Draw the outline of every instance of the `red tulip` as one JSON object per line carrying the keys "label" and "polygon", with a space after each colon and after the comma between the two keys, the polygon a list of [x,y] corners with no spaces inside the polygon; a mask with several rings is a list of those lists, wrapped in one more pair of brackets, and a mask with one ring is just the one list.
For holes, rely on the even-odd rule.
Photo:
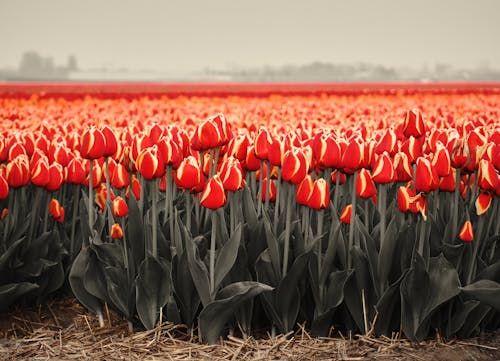
{"label": "red tulip", "polygon": [[236,158],[231,157],[222,163],[221,168],[219,173],[224,187],[226,190],[234,192],[244,187],[244,175],[243,170],[240,163]]}
{"label": "red tulip", "polygon": [[309,174],[304,177],[304,179],[297,185],[296,192],[296,200],[298,204],[306,206],[312,193],[314,185],[314,183],[311,176]]}
{"label": "red tulip", "polygon": [[179,165],[182,160],[182,150],[171,138],[167,137],[163,137],[158,140],[157,145],[158,145],[158,149],[164,161],[165,166],[171,165],[173,169],[177,169]]}
{"label": "red tulip", "polygon": [[412,136],[409,137],[411,138],[409,138],[402,143],[401,148],[401,152],[404,152],[407,156],[410,163],[412,164],[423,154],[422,149],[422,141]]}
{"label": "red tulip", "polygon": [[86,130],[82,135],[80,144],[80,153],[83,158],[88,159],[97,159],[102,157],[106,149],[106,140],[102,132],[94,126]]}
{"label": "red tulip", "polygon": [[49,167],[48,169],[49,173],[49,180],[45,187],[48,191],[53,192],[54,192],[60,189],[65,179],[65,172],[63,166],[58,163],[52,163]]}
{"label": "red tulip", "polygon": [[376,188],[369,171],[365,169],[361,169],[357,176],[356,181],[356,193],[358,197],[367,199],[368,198],[372,198],[377,192]]}
{"label": "red tulip", "polygon": [[189,156],[182,160],[176,172],[175,181],[178,187],[184,189],[189,190],[195,187],[200,184],[202,175],[197,161],[193,156]]}
{"label": "red tulip", "polygon": [[484,159],[479,162],[478,175],[478,186],[482,189],[486,191],[495,191],[498,186],[500,181],[499,176],[496,171],[492,163]]}
{"label": "red tulip", "polygon": [[313,145],[313,152],[314,156],[318,163],[319,167],[332,168],[340,168],[342,164],[342,155],[340,146],[332,134],[322,134],[317,137]]}
{"label": "red tulip", "polygon": [[157,123],[155,123],[151,125],[148,132],[148,136],[151,140],[153,143],[158,145],[158,142],[164,133],[164,129]]}
{"label": "red tulip", "polygon": [[247,150],[247,154],[244,165],[245,169],[249,171],[255,171],[259,169],[260,167],[260,160],[256,157],[255,153],[255,149],[253,145],[250,145]]}
{"label": "red tulip", "polygon": [[418,109],[412,109],[407,111],[403,127],[403,133],[407,138],[411,136],[418,138],[425,134],[425,125],[423,117],[421,113]]}
{"label": "red tulip", "polygon": [[397,137],[395,131],[391,128],[383,132],[381,137],[374,148],[374,152],[377,154],[381,154],[385,152],[392,156],[397,152]]}
{"label": "red tulip", "polygon": [[191,142],[192,149],[197,150],[204,150],[214,148],[226,144],[229,140],[229,136],[227,128],[227,124],[223,115],[220,114],[203,121],[199,124],[192,137]]}
{"label": "red tulip", "polygon": [[6,169],[6,179],[10,187],[16,188],[24,186],[28,184],[30,179],[29,162],[27,156],[23,154],[24,155],[20,155],[8,163]]}
{"label": "red tulip", "polygon": [[410,204],[410,211],[413,213],[420,213],[425,221],[427,220],[427,199],[421,192],[414,197],[412,197],[412,200]]}
{"label": "red tulip", "polygon": [[67,177],[67,181],[70,183],[77,184],[83,184],[85,181],[86,176],[86,172],[85,167],[83,163],[83,159],[78,157],[73,157],[70,161],[67,168],[68,173]]}
{"label": "red tulip", "polygon": [[110,235],[112,239],[119,239],[123,237],[123,231],[121,227],[118,223],[114,223],[116,224],[113,224],[111,229],[111,233]]}
{"label": "red tulip", "polygon": [[285,181],[290,182],[294,184],[298,184],[306,176],[307,172],[307,162],[306,157],[302,149],[298,148],[293,148],[285,153],[282,166],[282,179]]}
{"label": "red tulip", "polygon": [[161,156],[156,145],[153,145],[152,147],[144,149],[138,156],[135,163],[137,169],[141,176],[148,180],[155,178],[160,178],[165,172],[165,168],[162,156]]}
{"label": "red tulip", "polygon": [[0,218],[1,219],[3,220],[8,214],[8,209],[6,208],[4,208],[1,213]]}
{"label": "red tulip", "polygon": [[60,223],[64,222],[64,215],[65,217],[64,209],[60,204],[58,200],[54,198],[52,198],[49,204],[48,210],[51,215],[56,221]]}
{"label": "red tulip", "polygon": [[308,205],[310,208],[318,210],[328,208],[330,203],[330,194],[327,182],[322,178],[320,178],[314,182],[313,188],[312,192],[308,201]]}
{"label": "red tulip", "polygon": [[123,217],[127,215],[129,210],[126,201],[121,197],[119,196],[114,199],[112,203],[112,207],[113,215],[116,217]]}
{"label": "red tulip", "polygon": [[400,211],[402,212],[406,212],[410,210],[410,206],[412,202],[413,197],[415,196],[415,192],[411,190],[408,186],[402,186],[398,188],[397,197],[397,205]]}
{"label": "red tulip", "polygon": [[255,138],[254,145],[255,156],[259,159],[263,160],[267,160],[269,157],[269,150],[273,142],[273,139],[269,132],[267,128],[261,127]]}
{"label": "red tulip", "polygon": [[470,242],[472,241],[474,237],[474,233],[472,225],[470,221],[466,221],[463,225],[459,233],[459,237],[462,241],[466,242]]}
{"label": "red tulip", "polygon": [[0,174],[0,200],[3,199],[7,198],[9,193],[9,186],[6,180],[3,175]]}
{"label": "red tulip", "polygon": [[31,169],[31,181],[33,185],[43,187],[49,183],[49,165],[48,160],[46,156],[42,156],[42,157],[38,159]]}
{"label": "red tulip", "polygon": [[48,153],[50,163],[56,162],[60,164],[65,168],[68,164],[70,160],[69,153],[69,151],[65,145],[54,141],[50,144],[49,148]]}
{"label": "red tulip", "polygon": [[351,223],[352,211],[352,204],[350,204],[345,207],[340,216],[340,220],[345,224],[349,224]]}
{"label": "red tulip", "polygon": [[8,158],[9,149],[6,144],[5,140],[3,136],[0,136],[0,162],[4,162],[9,159]]}
{"label": "red tulip", "polygon": [[11,147],[8,152],[8,160],[11,161],[15,158],[20,155],[27,155],[26,148],[25,150],[24,146],[18,143],[14,143]]}
{"label": "red tulip", "polygon": [[460,169],[466,166],[469,161],[470,156],[470,152],[467,143],[460,139],[455,138],[448,142],[448,149],[449,151],[451,146],[450,159],[452,167]]}
{"label": "red tulip", "polygon": [[225,117],[222,113],[218,113],[218,114],[212,116],[208,118],[208,121],[215,123],[219,131],[220,136],[220,140],[218,146],[222,146],[227,144],[233,137],[233,136],[228,123]]}
{"label": "red tulip", "polygon": [[[93,163],[93,168],[92,177],[93,188],[97,188],[100,184],[102,181],[102,169],[98,162],[96,161],[91,160]],[[90,176],[89,178],[90,172],[89,173],[90,167],[90,163],[86,161],[85,165],[86,171],[86,178],[84,182],[84,185],[88,187],[90,182]]]}
{"label": "red tulip", "polygon": [[118,148],[117,139],[117,137],[113,129],[108,125],[105,125],[101,127],[101,131],[104,136],[105,140],[105,147],[103,155],[107,157],[113,156],[116,152]]}
{"label": "red tulip", "polygon": [[201,195],[200,203],[203,207],[211,209],[217,209],[224,206],[226,202],[226,197],[224,187],[220,178],[217,174],[209,179]]}
{"label": "red tulip", "polygon": [[453,192],[455,191],[456,183],[456,169],[452,168],[452,172],[448,175],[444,177],[441,177],[439,183],[439,189],[440,191],[449,192]]}
{"label": "red tulip", "polygon": [[421,157],[417,159],[416,166],[415,187],[417,192],[422,192],[427,193],[433,190],[436,190],[439,186],[439,179],[436,171],[429,160],[425,158]]}
{"label": "red tulip", "polygon": [[477,215],[479,216],[483,214],[488,210],[491,205],[493,197],[493,194],[490,192],[480,192],[480,193],[477,198],[475,203],[476,211]]}
{"label": "red tulip", "polygon": [[331,180],[332,184],[336,184],[337,180],[337,177],[339,177],[339,185],[341,185],[345,183],[347,179],[346,175],[345,174],[340,172],[340,170],[333,170],[331,174]]}
{"label": "red tulip", "polygon": [[[272,179],[270,179],[269,193],[268,197],[270,202],[275,202],[276,200],[277,193],[276,192],[276,185],[275,181]],[[262,187],[263,191],[261,194],[259,191],[258,197],[260,196],[263,202],[265,202],[267,189],[267,178],[263,178]]]}
{"label": "red tulip", "polygon": [[412,179],[413,175],[412,172],[412,168],[409,160],[406,153],[401,152],[397,152],[394,158],[394,167],[397,181],[402,182],[406,182]]}
{"label": "red tulip", "polygon": [[134,173],[132,176],[132,180],[131,185],[129,185],[127,189],[125,194],[128,199],[130,196],[130,187],[131,189],[133,194],[136,199],[136,200],[140,200],[141,196],[141,185]]}
{"label": "red tulip", "polygon": [[373,181],[379,184],[386,184],[394,181],[395,177],[395,172],[392,161],[388,155],[385,151],[384,153],[378,156],[376,154],[375,159],[376,159],[373,167],[372,176]]}
{"label": "red tulip", "polygon": [[136,135],[133,139],[130,148],[129,155],[130,159],[134,164],[137,159],[140,153],[147,149],[152,147],[154,144],[150,138],[147,135],[144,134],[140,135]]}
{"label": "red tulip", "polygon": [[249,145],[249,141],[247,136],[240,134],[231,139],[228,144],[227,155],[232,156],[242,162],[246,159],[247,153],[247,149]]}
{"label": "red tulip", "polygon": [[342,165],[346,173],[351,174],[358,169],[359,169],[364,161],[365,149],[363,141],[359,138],[355,138],[350,141],[347,146],[343,154],[342,161]]}
{"label": "red tulip", "polygon": [[117,164],[111,173],[111,177],[110,182],[113,187],[118,189],[122,189],[128,186],[130,182],[130,175],[125,166],[121,164]]}
{"label": "red tulip", "polygon": [[268,158],[272,166],[281,166],[286,150],[285,145],[285,141],[284,137],[275,137],[269,147]]}

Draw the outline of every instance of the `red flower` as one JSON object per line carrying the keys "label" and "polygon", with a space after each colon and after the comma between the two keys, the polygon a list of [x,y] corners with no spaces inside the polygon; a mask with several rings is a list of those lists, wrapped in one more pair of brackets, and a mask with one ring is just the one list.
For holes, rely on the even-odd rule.
{"label": "red flower", "polygon": [[427,193],[433,190],[436,190],[439,186],[439,179],[436,170],[428,159],[421,157],[417,159],[416,166],[416,172],[415,187],[417,192],[422,192]]}
{"label": "red flower", "polygon": [[165,172],[165,168],[162,156],[159,153],[158,148],[155,144],[152,147],[144,149],[138,156],[135,163],[136,167],[138,171],[145,179],[150,180],[154,178],[160,178]]}
{"label": "red flower", "polygon": [[223,185],[226,190],[234,192],[244,187],[244,177],[243,170],[239,161],[235,158],[229,157],[222,163],[221,168],[219,173],[223,183]]}
{"label": "red flower", "polygon": [[496,171],[492,163],[484,159],[479,162],[478,175],[478,186],[482,189],[486,191],[495,191],[499,185],[499,176]]}
{"label": "red flower", "polygon": [[423,154],[422,149],[422,141],[412,136],[409,137],[411,138],[409,138],[402,143],[401,147],[401,151],[405,153],[407,156],[410,163],[412,164]]}
{"label": "red flower", "polygon": [[451,171],[451,159],[447,149],[443,146],[441,142],[438,142],[436,151],[432,160],[432,165],[436,170],[438,176],[443,177],[449,175]]}
{"label": "red flower", "polygon": [[119,196],[114,199],[112,203],[112,207],[113,215],[116,217],[123,217],[127,215],[129,210],[126,201],[121,197]]}
{"label": "red flower", "polygon": [[54,192],[60,189],[65,179],[65,175],[63,167],[58,163],[52,163],[49,167],[48,169],[49,173],[49,181],[45,186],[46,189],[51,192]]}
{"label": "red flower", "polygon": [[118,223],[116,223],[112,225],[111,231],[111,235],[110,235],[112,239],[119,239],[123,237],[123,231],[121,227]]}
{"label": "red flower", "polygon": [[[98,162],[96,161],[91,160],[93,163],[93,168],[92,177],[93,188],[94,188],[98,187],[102,180],[102,169]],[[86,170],[86,178],[84,182],[84,185],[88,187],[90,182],[90,176],[89,178],[90,172],[90,164],[89,162],[85,164]]]}
{"label": "red flower", "polygon": [[255,171],[259,169],[260,167],[260,160],[256,157],[254,145],[250,145],[247,150],[247,154],[244,165],[246,170],[251,171]]}
{"label": "red flower", "polygon": [[286,152],[283,160],[282,171],[282,177],[284,181],[290,182],[294,184],[297,184],[303,180],[307,173],[307,162],[305,154],[301,148],[293,148]]}
{"label": "red flower", "polygon": [[453,192],[455,191],[456,183],[456,169],[452,167],[452,172],[448,175],[444,177],[441,177],[439,183],[439,189],[440,191],[449,192]]}
{"label": "red flower", "polygon": [[128,186],[130,182],[130,175],[125,166],[121,164],[117,164],[111,173],[111,177],[110,182],[113,187],[118,189],[122,189]]}
{"label": "red flower", "polygon": [[182,160],[182,150],[171,138],[167,137],[163,137],[158,140],[157,145],[158,143],[158,149],[163,159],[166,166],[171,165],[173,169],[177,169],[179,165]]}
{"label": "red flower", "polygon": [[10,162],[11,161],[15,158],[20,155],[27,155],[26,148],[25,150],[24,146],[18,143],[14,143],[9,150],[8,154],[8,158]]}
{"label": "red flower", "polygon": [[65,214],[64,209],[60,204],[58,200],[54,198],[52,198],[49,204],[48,210],[51,215],[56,221],[60,223],[64,222],[64,218]]}
{"label": "red flower", "polygon": [[83,184],[85,181],[86,175],[86,171],[83,163],[83,159],[78,157],[73,157],[70,161],[67,168],[68,173],[67,177],[67,181],[70,183],[77,184]]}
{"label": "red flower", "polygon": [[3,175],[0,174],[0,199],[4,199],[8,197],[9,191],[9,186],[6,180]]}
{"label": "red flower", "polygon": [[477,198],[475,203],[476,211],[477,215],[479,216],[483,214],[488,210],[491,205],[493,197],[493,194],[490,192],[480,192],[480,193]]}
{"label": "red flower", "polygon": [[356,138],[350,141],[347,146],[343,154],[342,161],[342,165],[345,172],[351,174],[355,171],[360,168],[364,160],[365,148],[362,139]]}
{"label": "red flower", "polygon": [[418,109],[412,109],[408,110],[404,121],[403,130],[404,135],[407,137],[414,136],[412,137],[418,138],[425,134],[425,126],[423,117],[421,113]]}
{"label": "red flower", "polygon": [[247,153],[247,149],[249,145],[249,141],[247,136],[240,134],[231,139],[228,144],[227,155],[232,156],[242,162],[246,159]]}
{"label": "red flower", "polygon": [[273,139],[272,143],[269,148],[268,157],[271,164],[271,165],[276,166],[281,166],[285,152],[285,141],[284,137],[277,137]]}
{"label": "red flower", "polygon": [[340,172],[340,170],[333,170],[331,174],[331,180],[332,184],[336,184],[337,178],[338,176],[339,178],[339,185],[341,185],[345,183],[347,179],[346,175],[345,174]]}
{"label": "red flower", "polygon": [[56,162],[60,164],[65,168],[68,164],[70,159],[69,156],[69,151],[65,145],[57,142],[58,141],[54,141],[50,144],[49,148],[48,153],[50,163]]}
{"label": "red flower", "polygon": [[296,189],[296,200],[298,204],[306,206],[312,193],[314,185],[314,183],[311,176],[309,174],[305,176],[305,177],[298,185]]}
{"label": "red flower", "polygon": [[102,157],[106,149],[106,140],[102,132],[94,126],[92,126],[83,133],[81,139],[80,153],[83,158],[88,159],[97,159]]}
{"label": "red flower", "polygon": [[383,132],[381,137],[374,148],[374,152],[377,154],[381,154],[385,152],[392,156],[397,152],[397,137],[395,131],[391,128]]}
{"label": "red flower", "polygon": [[224,206],[226,202],[226,197],[224,187],[220,178],[217,174],[210,179],[205,186],[203,191],[201,195],[200,203],[203,207],[211,209],[217,209]]}
{"label": "red flower", "polygon": [[394,181],[395,177],[395,172],[392,161],[388,155],[386,151],[384,153],[378,156],[376,154],[373,168],[372,177],[373,181],[380,184],[386,184]]}
{"label": "red flower", "polygon": [[136,161],[140,153],[144,151],[144,150],[153,146],[154,144],[150,138],[147,135],[143,134],[134,137],[130,148],[129,155],[130,158],[132,162]]}
{"label": "red flower", "polygon": [[196,160],[193,156],[189,156],[182,160],[176,172],[175,181],[178,187],[184,189],[189,190],[197,186],[201,181],[201,171],[198,164]]}
{"label": "red flower", "polygon": [[340,146],[332,134],[328,133],[324,133],[316,137],[316,138],[313,144],[313,154],[317,162],[320,167],[331,168],[341,168],[342,155]]}
{"label": "red flower", "polygon": [[49,170],[48,157],[42,156],[33,166],[31,170],[31,182],[36,186],[44,187],[49,181]]}
{"label": "red flower", "polygon": [[345,207],[340,216],[340,220],[345,224],[349,224],[351,223],[352,211],[352,204],[350,204]]}
{"label": "red flower", "polygon": [[117,152],[118,146],[117,141],[117,137],[114,131],[110,126],[106,125],[105,125],[101,127],[101,131],[104,136],[105,140],[105,147],[103,155],[106,157],[112,156]]}
{"label": "red flower", "polygon": [[462,241],[466,242],[470,242],[473,240],[474,236],[474,234],[472,225],[470,221],[466,221],[462,227],[459,233],[459,237]]}
{"label": "red flower", "polygon": [[261,160],[265,160],[269,159],[269,151],[273,142],[273,139],[269,132],[267,128],[261,127],[258,132],[255,138],[254,145],[255,156]]}
{"label": "red flower", "polygon": [[397,152],[394,158],[394,168],[396,173],[396,177],[397,181],[402,182],[406,182],[412,179],[413,175],[412,172],[412,168],[407,155],[402,152]]}
{"label": "red flower", "polygon": [[193,134],[191,141],[192,149],[197,150],[204,150],[214,148],[227,143],[229,140],[229,136],[226,129],[227,124],[223,115],[220,114],[216,116],[211,117],[206,120],[201,122],[198,126]]}
{"label": "red flower", "polygon": [[466,142],[461,139],[453,138],[455,139],[450,140],[448,144],[448,151],[451,147],[450,155],[450,159],[452,167],[460,169],[465,167],[469,161],[470,157],[470,153],[469,148]]}
{"label": "red flower", "polygon": [[14,159],[7,164],[6,171],[6,179],[10,187],[16,188],[24,186],[28,184],[30,178],[29,163],[28,159],[26,155],[20,155]]}
{"label": "red flower", "polygon": [[313,190],[310,197],[308,201],[308,206],[311,208],[316,210],[328,208],[330,201],[330,194],[328,186],[326,181],[322,177],[314,182]]}
{"label": "red flower", "polygon": [[407,186],[402,186],[398,188],[397,197],[397,205],[400,211],[402,212],[406,212],[410,210],[410,206],[413,201],[413,197],[415,196],[415,192],[412,190]]}
{"label": "red flower", "polygon": [[130,187],[132,190],[132,192],[136,200],[140,200],[141,196],[141,185],[134,173],[132,176],[132,181],[131,185],[129,185],[125,194],[128,199],[130,195]]}
{"label": "red flower", "polygon": [[358,197],[367,199],[373,197],[377,192],[376,188],[369,171],[365,169],[361,169],[357,176],[356,181],[356,193]]}
{"label": "red flower", "polygon": [[[276,192],[276,184],[275,182],[272,178],[270,181],[269,193],[268,197],[270,202],[275,202],[276,200],[277,193]],[[263,178],[262,188],[263,190],[262,195],[259,191],[258,197],[260,196],[263,202],[265,201],[267,189],[267,178]]]}

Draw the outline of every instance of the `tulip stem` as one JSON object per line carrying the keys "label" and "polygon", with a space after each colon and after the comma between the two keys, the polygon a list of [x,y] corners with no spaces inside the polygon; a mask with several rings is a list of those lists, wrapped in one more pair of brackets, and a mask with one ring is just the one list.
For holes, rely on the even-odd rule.
{"label": "tulip stem", "polygon": [[152,187],[151,191],[152,195],[152,208],[151,212],[152,232],[152,253],[154,258],[158,260],[157,229],[157,213],[158,191],[158,180],[156,177],[151,183]]}
{"label": "tulip stem", "polygon": [[451,202],[452,212],[452,239],[456,239],[458,236],[457,232],[458,228],[458,205],[460,193],[460,169],[456,169],[455,178],[455,185],[454,198],[452,204]]}
{"label": "tulip stem", "polygon": [[338,216],[337,206],[338,208],[338,196],[340,189],[339,190],[340,184],[340,172],[337,168],[336,175],[335,186],[333,198],[333,205],[334,215]]}
{"label": "tulip stem", "polygon": [[128,250],[127,242],[126,238],[125,225],[124,217],[121,217],[121,225],[123,232],[122,242],[124,262],[127,278],[128,283],[130,282],[131,278],[129,261]]}
{"label": "tulip stem", "polygon": [[265,207],[266,213],[269,209],[270,193],[271,173],[271,168],[270,161],[268,160],[266,160],[267,172],[266,179],[267,177],[266,186],[265,203]]}
{"label": "tulip stem", "polygon": [[70,238],[70,260],[72,261],[74,260],[75,244],[75,240],[76,222],[78,214],[78,210],[80,191],[80,185],[74,185],[73,205],[72,224]]}
{"label": "tulip stem", "polygon": [[470,260],[469,268],[467,276],[467,281],[465,285],[469,285],[475,275],[475,272],[477,265],[478,252],[482,234],[482,229],[483,231],[485,217],[480,216],[478,222],[477,229],[474,235],[473,250],[472,256]]}
{"label": "tulip stem", "polygon": [[89,193],[88,206],[88,210],[89,228],[91,232],[91,238],[92,236],[92,231],[94,223],[93,202],[93,196],[94,198],[93,189],[93,161],[91,158],[90,162],[89,171]]}
{"label": "tulip stem", "polygon": [[324,215],[324,211],[325,210],[321,209],[317,212],[317,237],[319,238],[318,243],[317,263],[318,269],[318,277],[319,279],[321,275],[322,265],[322,237],[323,227]]}
{"label": "tulip stem", "polygon": [[216,212],[217,211],[213,210],[211,216],[211,234],[210,253],[209,257],[210,257],[209,271],[210,285],[210,297],[214,300],[215,294],[215,256],[216,237],[217,221],[217,217]]}
{"label": "tulip stem", "polygon": [[[36,187],[35,192],[34,200],[33,202],[32,215],[30,227],[28,242],[32,240],[35,224],[38,220],[38,212],[42,189],[40,187]],[[47,213],[48,211],[46,208],[45,212]]]}
{"label": "tulip stem", "polygon": [[173,203],[174,199],[173,194],[173,188],[175,187],[175,183],[172,180],[172,166],[168,164],[167,168],[166,191],[168,200],[169,216],[169,228],[171,244],[178,252],[174,228],[174,217],[175,217],[173,208]]}
{"label": "tulip stem", "polygon": [[257,215],[260,216],[261,212],[262,204],[263,184],[263,177],[264,161],[260,161],[259,187],[259,191],[257,196],[258,200],[257,211]]}
{"label": "tulip stem", "polygon": [[304,234],[304,238],[305,244],[308,244],[309,238],[310,218],[310,211],[309,207],[305,206],[302,206],[302,221],[303,219],[302,226],[302,233]]}
{"label": "tulip stem", "polygon": [[278,220],[278,216],[280,205],[280,199],[281,177],[281,168],[278,167],[278,177],[276,187],[276,197],[274,211],[274,234],[277,235]]}
{"label": "tulip stem", "polygon": [[386,223],[386,200],[387,194],[386,185],[384,184],[380,184],[379,189],[378,208],[380,216],[380,249],[382,249],[384,241],[385,241]]}
{"label": "tulip stem", "polygon": [[232,192],[229,192],[228,195],[228,199],[230,210],[230,235],[232,235],[235,229],[235,217],[236,219],[235,199],[236,193]]}
{"label": "tulip stem", "polygon": [[187,229],[191,234],[191,194],[189,190],[187,190],[186,192],[185,190],[186,210],[186,225]]}
{"label": "tulip stem", "polygon": [[418,252],[423,258],[424,256],[424,248],[426,229],[426,221],[423,219],[424,218],[419,216],[420,227],[419,234]]}
{"label": "tulip stem", "polygon": [[351,220],[349,226],[349,230],[348,247],[347,251],[348,257],[348,268],[350,268],[352,263],[351,255],[351,251],[353,246],[354,240],[354,227],[356,208],[356,202],[357,198],[356,193],[356,180],[358,172],[357,169],[352,176],[351,183],[351,203],[352,207],[351,216]]}
{"label": "tulip stem", "polygon": [[291,185],[287,185],[286,189],[287,195],[286,218],[285,230],[284,249],[283,257],[282,274],[283,279],[286,276],[288,264],[289,252],[290,235],[291,221],[293,202],[293,190]]}

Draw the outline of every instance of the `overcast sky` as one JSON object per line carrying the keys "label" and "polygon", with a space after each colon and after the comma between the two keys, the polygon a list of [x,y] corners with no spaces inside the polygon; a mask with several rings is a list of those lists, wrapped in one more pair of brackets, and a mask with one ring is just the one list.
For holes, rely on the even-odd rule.
{"label": "overcast sky", "polygon": [[82,69],[106,66],[117,68],[164,70],[198,70],[208,67],[221,69],[233,66],[246,67],[268,65],[301,64],[317,61],[341,63],[362,61],[386,65],[419,67],[425,64],[447,63],[457,67],[473,67],[484,64],[500,68],[500,0],[309,0],[255,0],[251,1],[233,0],[144,0],[140,1],[114,0],[0,0],[0,67],[17,67],[24,51],[34,50],[45,56],[52,56],[57,64],[64,64],[68,55],[75,54]]}

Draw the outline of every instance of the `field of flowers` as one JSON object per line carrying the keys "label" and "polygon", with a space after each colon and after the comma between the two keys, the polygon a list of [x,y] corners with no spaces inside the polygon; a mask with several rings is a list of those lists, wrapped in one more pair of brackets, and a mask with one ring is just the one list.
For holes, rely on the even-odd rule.
{"label": "field of flowers", "polygon": [[483,87],[390,89],[299,92],[274,91],[218,92],[122,93],[116,89],[107,94],[98,91],[41,93],[1,91],[0,101],[0,311],[17,304],[41,303],[66,288],[103,322],[104,304],[121,314],[133,328],[153,329],[157,323],[166,320],[196,328],[204,341],[214,343],[229,332],[249,336],[255,329],[285,334],[305,322],[315,336],[328,335],[331,329],[365,333],[372,327],[377,335],[390,335],[401,330],[409,340],[421,340],[434,334],[465,337],[500,328],[500,89],[489,85]]}

